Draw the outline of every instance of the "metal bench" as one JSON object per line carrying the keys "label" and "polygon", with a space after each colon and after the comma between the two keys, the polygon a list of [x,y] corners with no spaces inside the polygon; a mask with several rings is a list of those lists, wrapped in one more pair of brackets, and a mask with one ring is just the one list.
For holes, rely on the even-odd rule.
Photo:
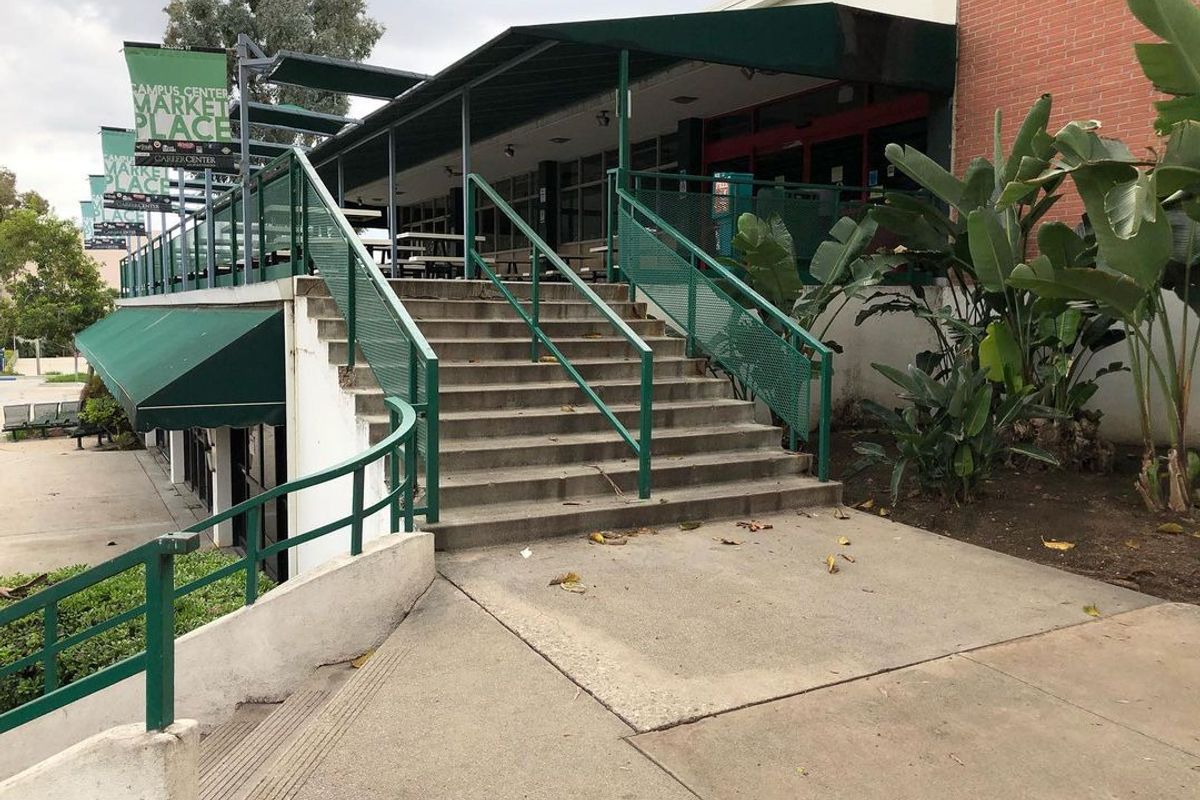
{"label": "metal bench", "polygon": [[33,406],[33,414],[29,424],[30,429],[40,430],[43,438],[47,437],[49,429],[57,425],[56,419],[58,414],[59,402],[51,402],[49,403],[35,403]]}
{"label": "metal bench", "polygon": [[56,418],[56,426],[67,427],[73,427],[79,425],[79,417],[80,405],[79,401],[65,401],[59,404],[58,412]]}
{"label": "metal bench", "polygon": [[3,411],[4,422],[2,432],[11,433],[15,442],[20,432],[30,430],[30,408],[28,404],[4,406]]}

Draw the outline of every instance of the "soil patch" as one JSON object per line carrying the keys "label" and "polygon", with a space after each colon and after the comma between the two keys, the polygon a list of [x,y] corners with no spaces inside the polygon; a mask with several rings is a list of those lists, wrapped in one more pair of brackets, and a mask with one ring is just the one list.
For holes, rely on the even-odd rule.
{"label": "soil patch", "polygon": [[[913,488],[907,487],[895,507],[891,507],[889,488],[890,468],[884,464],[860,473],[845,483],[844,502],[851,507],[871,500],[876,514],[882,506],[895,520],[939,534],[1174,601],[1200,603],[1200,519],[1147,512],[1133,489],[1140,451],[1119,448],[1113,473],[1095,474],[1032,467],[1022,470],[1001,466],[981,488],[972,504],[956,506],[935,495],[906,496]],[[833,471],[838,475],[857,459],[852,446],[857,439],[887,443],[887,436],[840,430],[833,437]],[[1047,548],[1042,540],[1071,542],[1076,546],[1066,551]],[[1178,523],[1183,533],[1162,533],[1158,526],[1168,522]]]}

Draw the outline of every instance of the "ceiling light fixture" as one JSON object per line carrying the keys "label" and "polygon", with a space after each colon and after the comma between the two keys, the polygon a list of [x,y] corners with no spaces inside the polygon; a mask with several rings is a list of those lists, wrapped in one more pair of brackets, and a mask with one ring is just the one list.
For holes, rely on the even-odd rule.
{"label": "ceiling light fixture", "polygon": [[698,97],[686,95],[680,95],[669,99],[674,103],[682,105],[687,105],[693,103],[698,100]]}
{"label": "ceiling light fixture", "polygon": [[549,141],[556,144],[562,144],[566,143],[570,141],[570,137],[552,137]]}
{"label": "ceiling light fixture", "polygon": [[515,153],[515,147],[511,144],[507,144],[504,149],[504,155],[509,158],[514,157]]}
{"label": "ceiling light fixture", "polygon": [[600,127],[608,127],[611,121],[608,110],[601,110],[596,114],[595,119]]}

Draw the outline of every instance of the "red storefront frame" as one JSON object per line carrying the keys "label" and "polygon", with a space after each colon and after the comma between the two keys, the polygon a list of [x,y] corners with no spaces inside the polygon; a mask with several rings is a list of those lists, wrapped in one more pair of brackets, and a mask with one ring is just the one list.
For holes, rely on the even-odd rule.
{"label": "red storefront frame", "polygon": [[812,147],[817,144],[858,135],[863,138],[861,172],[857,180],[858,185],[867,186],[870,157],[869,133],[873,129],[928,117],[931,107],[930,96],[925,93],[914,93],[882,102],[867,105],[817,118],[802,128],[780,125],[713,142],[708,141],[708,126],[712,120],[739,114],[750,113],[753,127],[757,128],[757,115],[753,113],[760,107],[779,102],[781,98],[714,117],[705,120],[705,134],[703,138],[703,161],[705,174],[710,174],[712,165],[739,158],[748,158],[751,172],[755,172],[756,158],[796,147],[804,148],[803,182],[811,182]]}

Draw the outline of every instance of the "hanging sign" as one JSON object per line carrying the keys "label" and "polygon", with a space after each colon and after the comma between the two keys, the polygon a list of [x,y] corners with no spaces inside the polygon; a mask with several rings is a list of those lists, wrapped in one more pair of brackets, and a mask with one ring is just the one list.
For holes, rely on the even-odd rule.
{"label": "hanging sign", "polygon": [[105,194],[108,181],[106,175],[93,175],[88,177],[93,213],[93,232],[96,237],[138,235],[145,235],[145,226],[141,213],[133,210],[119,210],[106,207]]}
{"label": "hanging sign", "polygon": [[210,169],[221,172],[237,172],[238,146],[233,143],[229,113],[228,54],[224,49],[174,47],[152,44],[125,42],[124,50],[134,98],[136,137],[135,150],[137,165],[184,168],[195,171]]}
{"label": "hanging sign", "polygon": [[134,211],[160,211],[171,212],[173,207],[170,195],[169,173],[165,169],[136,166],[134,160],[134,132],[128,129],[103,127],[101,133],[106,182],[104,193],[104,201],[107,208]]}

